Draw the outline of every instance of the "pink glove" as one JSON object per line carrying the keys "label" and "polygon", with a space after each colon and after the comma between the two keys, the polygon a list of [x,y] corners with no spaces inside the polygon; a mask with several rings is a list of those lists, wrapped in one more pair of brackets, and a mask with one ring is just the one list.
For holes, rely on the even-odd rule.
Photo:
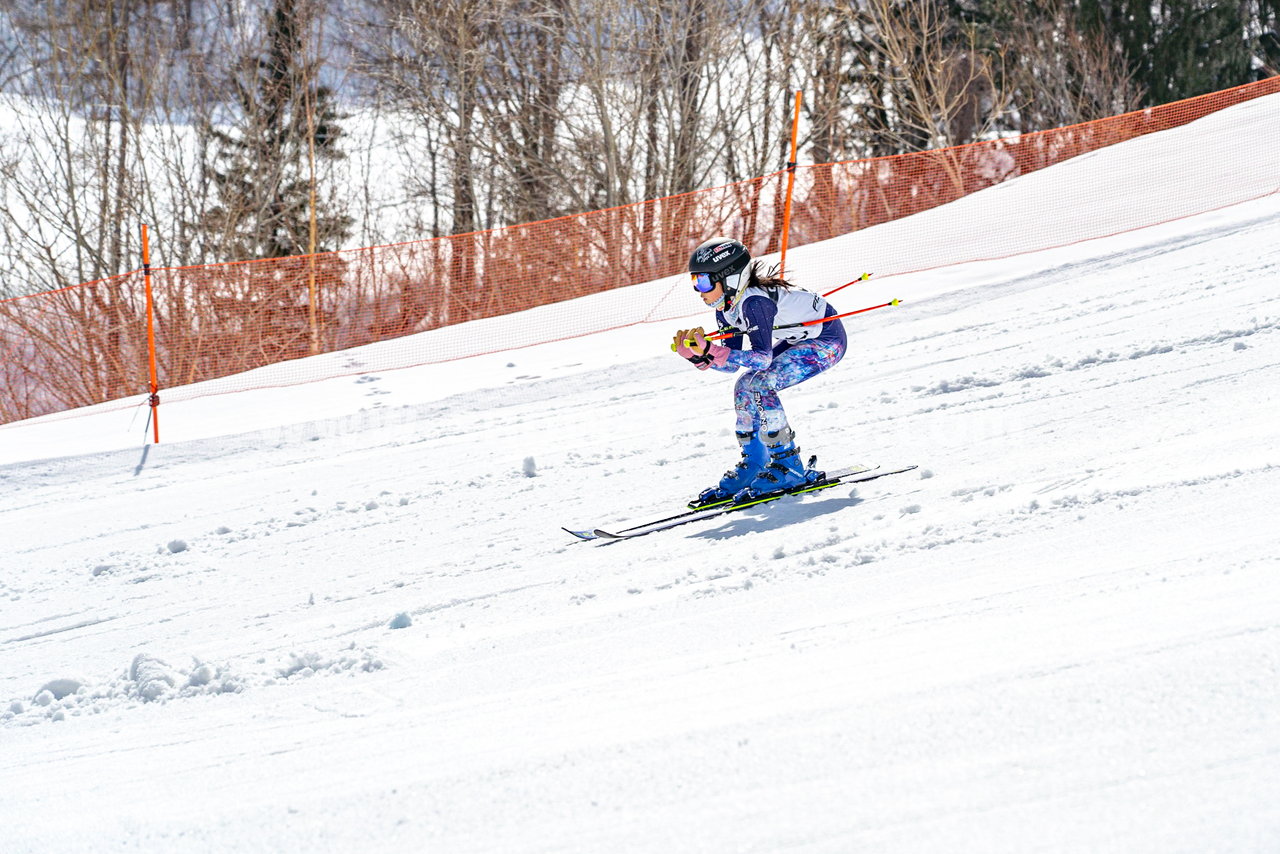
{"label": "pink glove", "polygon": [[[726,347],[707,341],[703,330],[698,328],[678,336],[676,352],[701,370],[705,370],[712,366],[720,367],[727,363],[730,350]],[[692,342],[688,341],[691,334]]]}
{"label": "pink glove", "polygon": [[722,367],[727,363],[730,352],[730,348],[717,344],[708,342],[707,356],[709,356],[711,361],[698,364],[699,369],[704,370],[710,367]]}
{"label": "pink glove", "polygon": [[696,354],[687,345],[688,343],[684,337],[680,336],[677,340],[676,351],[681,357],[692,362],[700,356]]}

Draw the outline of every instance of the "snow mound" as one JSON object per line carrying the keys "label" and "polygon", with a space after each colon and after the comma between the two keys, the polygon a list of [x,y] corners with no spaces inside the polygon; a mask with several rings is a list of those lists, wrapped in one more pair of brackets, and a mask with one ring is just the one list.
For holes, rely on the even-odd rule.
{"label": "snow mound", "polygon": [[287,680],[299,677],[304,678],[319,674],[368,673],[383,669],[385,663],[368,650],[359,648],[353,643],[347,649],[335,656],[328,656],[315,652],[291,653],[289,664],[277,670],[278,678]]}
{"label": "snow mound", "polygon": [[0,713],[0,725],[29,725],[49,721],[63,721],[70,717],[99,714],[114,708],[128,708],[150,703],[161,703],[197,696],[244,692],[249,682],[228,669],[194,659],[190,668],[172,667],[162,659],[146,652],[136,654],[127,669],[105,683],[95,685],[81,678],[60,677],[46,681],[27,701],[19,698],[9,702]]}
{"label": "snow mound", "polygon": [[133,694],[146,702],[158,700],[175,686],[175,677],[169,670],[165,662],[141,652],[134,659],[129,670],[129,677],[133,684]]}
{"label": "snow mound", "polygon": [[54,700],[60,700],[79,691],[83,684],[81,680],[69,678],[61,678],[52,680],[44,685],[37,693],[37,697],[44,692],[48,692]]}

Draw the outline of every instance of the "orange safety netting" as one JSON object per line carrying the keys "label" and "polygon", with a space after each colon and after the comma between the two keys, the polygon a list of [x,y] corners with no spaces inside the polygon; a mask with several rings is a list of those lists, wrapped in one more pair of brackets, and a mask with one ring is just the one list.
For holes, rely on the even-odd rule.
{"label": "orange safety netting", "polygon": [[[541,306],[682,272],[692,247],[714,233],[738,236],[756,256],[777,252],[781,240],[787,173],[607,210],[487,231],[401,244],[278,259],[152,270],[160,389],[205,384],[168,394],[168,400],[258,387],[250,369]],[[797,168],[789,244],[793,248],[925,211],[1002,182],[1125,140],[1176,127],[1245,101],[1280,92],[1280,77],[1086,124],[949,149]],[[60,290],[0,301],[0,423],[149,393],[146,309],[141,270]],[[462,348],[457,337],[427,338],[403,367],[583,334],[657,318],[657,307],[632,316],[570,313],[533,325],[522,339]],[[940,243],[880,262],[878,276],[975,259]],[[1005,253],[1052,247],[1052,236],[1003,236]],[[302,362],[282,381],[301,383],[332,375],[333,368]],[[1082,240],[1116,232],[1117,223],[1102,223],[1067,235]],[[1153,206],[1149,221],[1121,223],[1122,227],[1141,227],[1169,217]]]}

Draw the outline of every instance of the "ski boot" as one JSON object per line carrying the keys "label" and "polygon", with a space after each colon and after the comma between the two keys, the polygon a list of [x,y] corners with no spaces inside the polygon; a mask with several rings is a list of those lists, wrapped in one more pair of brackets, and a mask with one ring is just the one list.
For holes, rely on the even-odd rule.
{"label": "ski boot", "polygon": [[725,473],[718,484],[705,490],[696,498],[687,505],[693,509],[726,502],[732,499],[736,493],[752,482],[756,475],[769,461],[769,454],[756,432],[736,433],[741,449],[742,455],[734,468]]}
{"label": "ski boot", "polygon": [[[801,463],[799,450],[794,443],[794,435],[789,429],[766,435],[769,457],[768,464],[761,468],[751,480],[733,496],[736,503],[751,500],[770,493],[802,487],[822,479],[824,473],[805,466]],[[816,457],[810,460],[810,467],[816,462]]]}

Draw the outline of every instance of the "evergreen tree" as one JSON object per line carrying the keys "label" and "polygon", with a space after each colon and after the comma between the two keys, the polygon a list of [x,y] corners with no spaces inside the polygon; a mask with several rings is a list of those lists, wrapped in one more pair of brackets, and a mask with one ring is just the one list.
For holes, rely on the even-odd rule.
{"label": "evergreen tree", "polygon": [[1247,24],[1240,3],[1183,2],[1175,4],[1183,8],[1172,10],[1173,16],[1161,22],[1161,35],[1153,47],[1151,78],[1148,85],[1153,103],[1165,103],[1250,82],[1250,52],[1246,37]]}
{"label": "evergreen tree", "polygon": [[1280,75],[1280,0],[1254,0],[1250,36],[1250,41],[1253,53],[1254,77],[1260,79],[1271,76]]}
{"label": "evergreen tree", "polygon": [[[303,254],[309,252],[313,157],[316,166],[344,157],[337,144],[342,135],[332,91],[318,82],[319,62],[307,59],[304,41],[309,0],[274,0],[264,24],[265,51],[246,56],[236,65],[229,82],[239,121],[233,130],[210,129],[215,151],[210,175],[219,201],[204,219],[206,236],[216,242],[229,260]],[[316,193],[316,252],[335,248],[348,236],[352,219],[333,207],[332,199]]]}
{"label": "evergreen tree", "polygon": [[1249,82],[1254,78],[1251,66],[1250,11],[1247,3],[1212,0],[1080,0],[1081,23],[1093,31],[1103,33],[1124,53],[1134,80],[1146,92],[1145,105],[1158,105]]}

